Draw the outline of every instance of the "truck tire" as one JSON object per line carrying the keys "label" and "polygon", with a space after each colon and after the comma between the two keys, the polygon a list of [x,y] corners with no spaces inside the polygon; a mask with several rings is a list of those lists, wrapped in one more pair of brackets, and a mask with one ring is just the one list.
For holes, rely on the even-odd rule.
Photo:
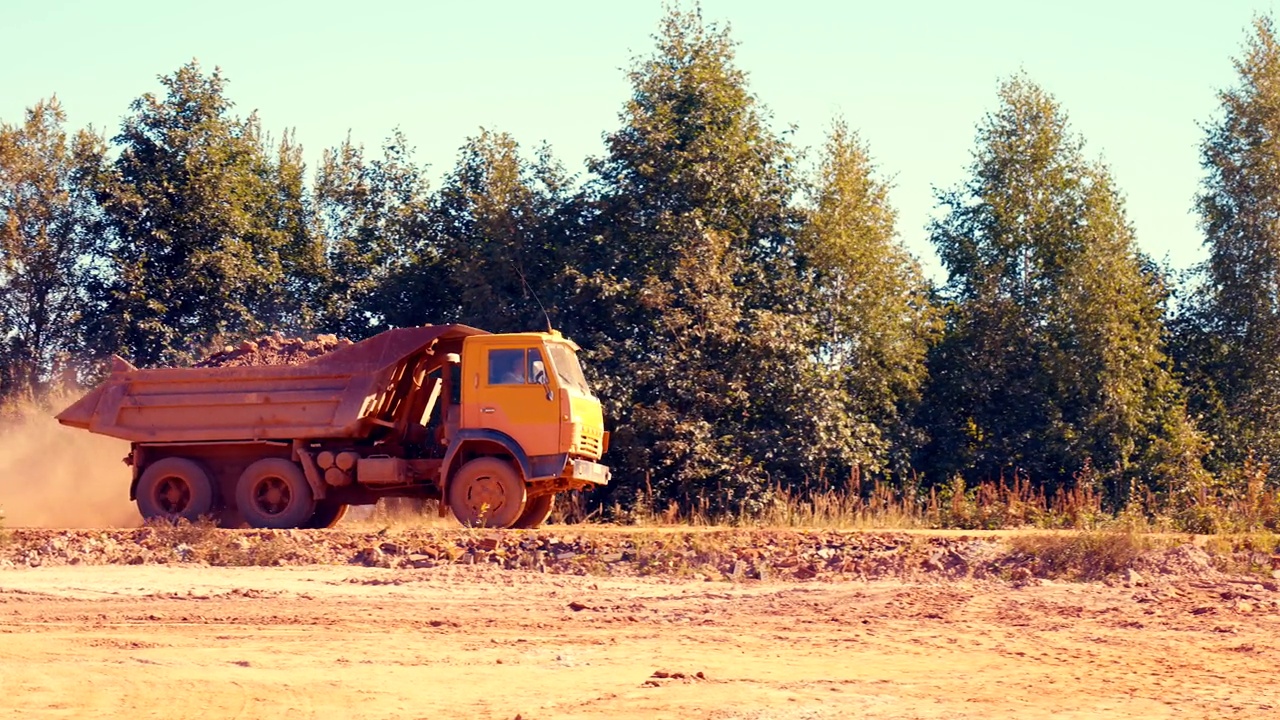
{"label": "truck tire", "polygon": [[515,529],[536,529],[545,523],[552,513],[555,495],[548,494],[528,499],[525,509],[511,527]]}
{"label": "truck tire", "polygon": [[337,503],[327,500],[317,501],[314,513],[301,527],[305,529],[324,529],[333,527],[347,514],[348,504]]}
{"label": "truck tire", "polygon": [[460,523],[468,527],[505,528],[512,525],[521,515],[525,507],[526,491],[520,472],[510,462],[494,457],[482,457],[470,461],[460,468],[450,482],[448,490],[448,505]]}
{"label": "truck tire", "polygon": [[169,456],[149,465],[140,477],[135,493],[137,505],[144,520],[161,519],[171,521],[182,519],[193,522],[204,516],[211,514],[215,500],[214,486],[207,472],[197,463],[189,459]]}
{"label": "truck tire", "polygon": [[309,520],[315,512],[317,503],[301,469],[295,462],[282,458],[267,458],[255,462],[245,469],[237,481],[236,490],[237,508],[250,527],[274,529],[299,527]]}

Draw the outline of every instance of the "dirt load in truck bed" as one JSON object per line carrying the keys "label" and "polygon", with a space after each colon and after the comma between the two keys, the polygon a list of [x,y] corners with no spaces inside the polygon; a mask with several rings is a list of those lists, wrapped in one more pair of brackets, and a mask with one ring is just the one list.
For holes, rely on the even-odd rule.
{"label": "dirt load in truck bed", "polygon": [[352,341],[329,334],[321,334],[310,340],[299,338],[285,338],[280,332],[251,340],[247,340],[236,346],[227,346],[222,350],[195,364],[194,367],[223,367],[277,365],[298,365],[326,354],[334,349],[352,344]]}

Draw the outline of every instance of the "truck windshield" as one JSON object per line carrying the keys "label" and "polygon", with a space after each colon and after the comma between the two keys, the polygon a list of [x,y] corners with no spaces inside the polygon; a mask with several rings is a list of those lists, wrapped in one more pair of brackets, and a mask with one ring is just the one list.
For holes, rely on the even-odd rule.
{"label": "truck windshield", "polygon": [[559,378],[562,385],[586,394],[591,394],[577,356],[569,346],[557,343],[549,343],[548,348],[551,361],[556,374]]}

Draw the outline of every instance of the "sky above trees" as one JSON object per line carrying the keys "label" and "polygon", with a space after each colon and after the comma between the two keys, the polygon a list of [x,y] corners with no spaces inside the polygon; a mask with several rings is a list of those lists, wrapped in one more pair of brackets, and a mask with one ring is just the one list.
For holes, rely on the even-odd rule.
{"label": "sky above trees", "polygon": [[[0,121],[21,122],[25,108],[57,92],[72,126],[91,125],[114,136],[134,97],[159,88],[158,79],[195,58],[206,68],[221,67],[238,114],[258,110],[263,129],[277,137],[294,127],[309,168],[318,167],[322,152],[347,138],[375,148],[399,126],[436,185],[455,164],[459,147],[481,127],[509,133],[527,148],[546,141],[571,172],[585,172],[585,160],[605,153],[603,136],[619,127],[618,108],[629,93],[626,71],[632,58],[647,51],[664,6],[657,1],[602,3],[584,0],[472,3],[375,2],[352,6],[232,0],[211,7],[141,0],[106,4],[84,0],[21,2],[5,10],[6,41],[0,48]],[[925,228],[937,213],[934,188],[950,188],[966,176],[977,127],[992,107],[1000,80],[1021,70],[1055,96],[1070,115],[1073,130],[1085,139],[1084,154],[1107,162],[1143,251],[1180,269],[1204,258],[1193,202],[1202,171],[1197,147],[1220,104],[1217,93],[1235,80],[1230,58],[1238,56],[1254,12],[1270,12],[1271,4],[1230,0],[1209,4],[1083,2],[1057,6],[1000,0],[864,4],[795,0],[784,5],[703,0],[704,18],[729,24],[739,46],[736,60],[779,131],[794,125],[794,140],[815,164],[833,118],[840,115],[862,136],[899,212],[898,232],[935,280],[943,277]]]}

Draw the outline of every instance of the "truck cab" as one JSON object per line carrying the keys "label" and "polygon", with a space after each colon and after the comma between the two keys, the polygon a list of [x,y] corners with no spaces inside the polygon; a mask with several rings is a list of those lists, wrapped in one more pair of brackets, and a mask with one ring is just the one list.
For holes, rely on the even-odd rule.
{"label": "truck cab", "polygon": [[577,358],[577,346],[557,333],[523,333],[470,337],[464,344],[461,398],[463,427],[491,430],[511,438],[532,458],[566,454],[581,459],[598,460],[606,447],[601,405],[588,386]]}
{"label": "truck cab", "polygon": [[[477,515],[503,504],[515,485],[491,472],[476,480],[464,469],[475,460],[503,456],[523,476],[529,510],[525,515],[549,514],[551,497],[561,491],[609,482],[609,470],[598,462],[608,446],[600,401],[589,388],[577,357],[578,346],[556,331],[546,332],[470,336],[464,340],[459,371],[456,376],[459,423],[442,467],[450,507],[466,523],[467,505],[475,506]],[[467,483],[476,486],[470,492],[461,487]]]}

